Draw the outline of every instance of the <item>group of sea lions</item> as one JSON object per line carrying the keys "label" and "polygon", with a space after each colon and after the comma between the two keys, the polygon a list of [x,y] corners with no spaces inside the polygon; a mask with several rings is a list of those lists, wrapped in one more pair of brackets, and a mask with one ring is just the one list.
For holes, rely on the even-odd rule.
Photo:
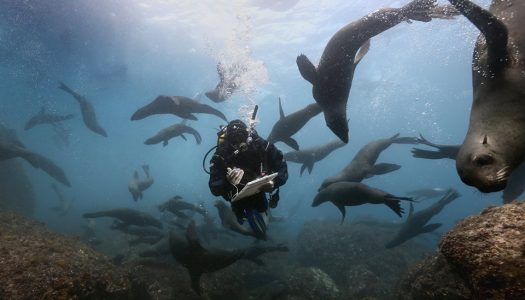
{"label": "group of sea lions", "polygon": [[[436,6],[435,0],[415,0],[400,8],[384,8],[363,17],[341,28],[329,39],[316,67],[303,53],[297,57],[296,62],[301,76],[311,84],[314,102],[295,112],[286,115],[279,98],[279,117],[267,138],[272,143],[283,142],[294,150],[284,155],[288,161],[302,164],[300,174],[307,170],[311,173],[315,164],[349,142],[347,104],[354,74],[369,50],[372,38],[404,21],[428,22],[435,18],[449,18],[463,13],[481,32],[474,50],[472,71],[474,96],[468,131],[462,144],[454,145],[436,145],[423,138],[401,137],[397,134],[389,138],[372,141],[362,147],[351,161],[338,173],[323,180],[311,206],[316,206],[330,201],[340,210],[344,221],[347,207],[366,203],[386,205],[400,217],[404,213],[399,201],[408,201],[410,205],[409,215],[397,234],[385,247],[394,247],[419,234],[435,231],[441,224],[427,224],[429,220],[460,195],[452,189],[418,191],[406,196],[395,195],[362,183],[363,179],[395,171],[401,167],[395,163],[375,163],[382,152],[393,144],[417,144],[435,147],[437,151],[413,148],[414,157],[434,159],[447,158],[455,160],[459,176],[465,183],[485,192],[493,192],[505,189],[504,201],[514,200],[524,190],[525,126],[525,66],[523,53],[525,49],[525,2],[516,0],[494,0],[487,11],[467,0],[449,0],[452,6]],[[287,251],[283,245],[226,251],[204,247],[196,233],[203,239],[231,233],[252,236],[251,232],[240,225],[226,203],[218,200],[215,204],[223,228],[216,228],[212,218],[204,208],[175,196],[157,208],[161,213],[174,215],[169,222],[164,222],[146,213],[128,208],[121,208],[83,214],[85,218],[110,217],[116,219],[111,228],[137,237],[129,244],[147,243],[152,245],[141,254],[148,256],[170,253],[189,270],[193,289],[200,293],[199,280],[202,274],[219,270],[242,258],[259,263],[258,255],[270,251]],[[198,131],[186,124],[187,120],[197,121],[197,114],[211,114],[226,122],[227,118],[221,111],[188,97],[161,95],[139,109],[131,117],[132,122],[157,114],[171,114],[186,120],[163,129],[143,143],[148,145],[162,143],[165,147],[170,139],[179,136],[186,140],[185,134],[192,134],[199,145],[203,140]],[[69,181],[62,170],[48,159],[25,148],[14,134],[0,136],[0,161],[18,157],[43,170],[63,184],[69,186]],[[335,141],[305,149],[292,137],[321,111],[329,129],[339,138]],[[239,88],[239,78],[246,70],[241,66],[228,66],[218,63],[219,84],[205,95],[215,103],[224,102]],[[88,129],[104,137],[108,136],[105,129],[98,123],[93,105],[86,98],[60,82],[59,88],[74,97],[79,104],[83,121]],[[26,131],[41,123],[55,126],[73,118],[73,114],[61,115],[51,114],[43,108],[26,122]],[[142,197],[142,192],[154,182],[145,165],[146,180],[140,180],[136,172],[127,186],[135,201]],[[414,212],[414,202],[426,198],[441,198],[429,208]],[[60,214],[66,213],[70,206],[58,189],[53,186],[61,204],[57,209]],[[164,231],[166,223],[182,228],[185,236],[174,230],[168,233]],[[193,212],[204,221],[197,225],[192,217]]]}
{"label": "group of sea lions", "polygon": [[347,103],[355,68],[369,48],[371,38],[403,21],[413,20],[427,22],[434,18],[449,18],[460,13],[481,31],[474,50],[472,68],[474,99],[472,105],[468,132],[455,157],[458,174],[464,183],[475,187],[483,192],[503,191],[512,172],[521,165],[525,157],[525,119],[523,115],[525,108],[525,58],[522,54],[525,50],[525,2],[494,0],[488,11],[467,0],[448,0],[456,10],[445,7],[436,7],[436,0],[415,0],[401,8],[391,8],[381,9],[343,27],[332,37],[326,46],[317,67],[312,64],[305,55],[297,56],[297,64],[301,75],[313,85],[312,96],[322,109],[327,126],[344,142],[348,142],[348,128],[346,114]]}

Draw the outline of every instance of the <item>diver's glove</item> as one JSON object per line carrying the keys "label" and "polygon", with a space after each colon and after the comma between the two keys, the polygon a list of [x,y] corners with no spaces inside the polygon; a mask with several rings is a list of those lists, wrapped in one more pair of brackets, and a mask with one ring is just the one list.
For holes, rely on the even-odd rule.
{"label": "diver's glove", "polygon": [[273,181],[269,181],[269,182],[265,184],[260,187],[259,186],[259,191],[264,192],[268,192],[268,193],[273,191],[274,187],[274,185]]}
{"label": "diver's glove", "polygon": [[239,168],[235,168],[231,169],[232,168],[227,168],[227,171],[226,178],[230,184],[235,185],[235,186],[239,184],[244,174],[244,172],[243,170]]}

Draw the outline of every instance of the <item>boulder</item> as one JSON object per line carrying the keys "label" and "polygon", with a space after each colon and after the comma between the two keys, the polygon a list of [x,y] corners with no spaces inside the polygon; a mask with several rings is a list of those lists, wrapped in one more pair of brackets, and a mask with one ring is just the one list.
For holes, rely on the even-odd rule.
{"label": "boulder", "polygon": [[82,243],[78,239],[65,237],[47,230],[44,225],[9,212],[0,212],[0,299],[149,299],[149,295],[143,285],[132,278],[130,274],[115,267],[108,258]]}

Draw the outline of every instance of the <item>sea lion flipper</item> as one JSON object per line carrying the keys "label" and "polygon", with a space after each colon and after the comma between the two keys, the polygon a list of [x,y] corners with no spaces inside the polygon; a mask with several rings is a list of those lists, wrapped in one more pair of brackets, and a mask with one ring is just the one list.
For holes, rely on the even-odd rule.
{"label": "sea lion flipper", "polygon": [[357,66],[357,65],[368,52],[370,48],[370,39],[368,39],[360,48],[358,52],[355,57],[354,62],[354,67]]}
{"label": "sea lion flipper", "polygon": [[430,22],[432,19],[431,15],[432,11],[436,5],[437,2],[434,0],[413,0],[402,8],[405,15],[408,20],[414,20],[424,22]]}
{"label": "sea lion flipper", "polygon": [[411,218],[412,214],[413,214],[414,208],[413,204],[411,201],[410,206],[409,213],[407,219]]}
{"label": "sea lion flipper", "polygon": [[300,175],[301,177],[303,173],[306,168],[306,164],[303,164],[301,167],[300,171]]}
{"label": "sea lion flipper", "polygon": [[484,36],[488,47],[488,64],[492,69],[492,71],[498,71],[510,61],[507,47],[508,37],[508,30],[504,23],[499,20],[490,12],[467,0],[449,0],[450,3],[457,9],[474,25],[479,29]]}
{"label": "sea lion flipper", "polygon": [[198,120],[198,119],[194,114],[190,113],[178,113],[177,115],[184,119],[194,120]]}
{"label": "sea lion flipper", "polygon": [[368,173],[372,175],[380,175],[392,172],[397,170],[401,168],[401,166],[396,164],[386,163],[380,163],[372,166]]}
{"label": "sea lion flipper", "polygon": [[343,203],[334,203],[338,209],[339,209],[342,214],[341,224],[343,223],[346,215],[346,211],[345,206]]}
{"label": "sea lion flipper", "polygon": [[411,150],[413,157],[417,158],[434,159],[440,159],[448,157],[446,156],[442,153],[443,152],[437,151],[427,150],[416,148],[414,148]]}
{"label": "sea lion flipper", "polygon": [[168,145],[168,140],[167,139],[163,141],[163,145],[164,147]]}
{"label": "sea lion flipper", "polygon": [[282,140],[284,143],[292,148],[297,151],[299,151],[299,146],[297,142],[297,141],[290,137],[286,137],[288,138],[282,139]]}
{"label": "sea lion flipper", "polygon": [[279,96],[279,105],[280,119],[286,118],[285,117],[285,115],[283,110],[282,108],[281,99]]}
{"label": "sea lion flipper", "polygon": [[315,67],[307,57],[303,54],[302,54],[297,57],[296,62],[298,66],[299,70],[299,71],[303,78],[308,81],[313,85],[315,85],[317,81],[318,76],[317,71]]}
{"label": "sea lion flipper", "polygon": [[137,171],[135,171],[133,175],[133,178],[137,180],[139,179],[139,176]]}
{"label": "sea lion flipper", "polygon": [[184,135],[184,134],[179,135],[186,141],[187,141],[187,139]]}
{"label": "sea lion flipper", "polygon": [[442,226],[442,224],[440,223],[435,223],[431,224],[428,224],[424,226],[421,230],[422,233],[428,233],[433,231]]}

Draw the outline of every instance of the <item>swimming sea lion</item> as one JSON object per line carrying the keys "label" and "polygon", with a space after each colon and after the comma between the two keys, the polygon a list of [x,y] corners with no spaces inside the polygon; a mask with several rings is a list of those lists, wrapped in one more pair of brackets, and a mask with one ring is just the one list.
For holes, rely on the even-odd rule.
{"label": "swimming sea lion", "polygon": [[250,230],[238,222],[237,218],[233,212],[223,201],[217,200],[214,205],[217,208],[219,216],[220,217],[222,226],[227,229],[234,231],[243,235],[256,237],[256,235]]}
{"label": "swimming sea lion", "polygon": [[334,176],[329,177],[324,180],[319,190],[323,189],[335,182],[344,181],[355,182],[359,182],[366,178],[376,175],[385,174],[399,169],[402,167],[396,164],[384,163],[375,164],[381,152],[393,144],[415,144],[418,142],[416,138],[410,137],[399,137],[399,133],[389,138],[381,139],[370,142],[360,149],[353,159],[344,169]]}
{"label": "swimming sea lion", "polygon": [[235,91],[239,86],[237,80],[239,76],[243,74],[246,70],[246,68],[238,64],[235,64],[228,68],[222,63],[220,61],[217,65],[217,72],[219,76],[219,82],[214,89],[207,92],[205,94],[208,98],[217,103],[222,102],[230,98]]}
{"label": "swimming sea lion", "polygon": [[295,150],[299,150],[299,145],[291,136],[298,132],[310,119],[317,115],[322,111],[320,106],[316,103],[309,104],[306,107],[287,116],[284,114],[281,103],[281,99],[279,97],[279,105],[280,119],[275,123],[267,140],[270,143],[275,143],[279,141],[283,142]]}
{"label": "swimming sea lion", "polygon": [[191,221],[187,228],[185,237],[175,231],[171,231],[169,239],[170,250],[175,260],[185,267],[188,271],[190,276],[192,289],[200,295],[202,292],[200,285],[200,279],[203,273],[211,273],[227,267],[243,257],[245,251],[239,250],[207,249],[202,246],[198,237],[195,222]]}
{"label": "swimming sea lion", "polygon": [[339,140],[335,140],[326,144],[302,150],[294,151],[289,152],[284,154],[284,160],[297,163],[302,163],[300,171],[301,176],[306,168],[309,174],[311,174],[314,164],[319,161],[323,159],[335,150],[347,144]]}
{"label": "swimming sea lion", "polygon": [[59,82],[60,84],[58,88],[61,89],[70,94],[76,99],[80,106],[83,119],[84,123],[85,123],[86,127],[92,131],[105,137],[107,137],[107,133],[98,123],[94,109],[93,105],[83,96],[82,96],[71,89],[62,82]]}
{"label": "swimming sea lion", "polygon": [[494,0],[488,11],[466,0],[449,0],[461,13],[481,31],[474,50],[472,67],[473,87],[473,100],[468,131],[455,161],[458,173],[464,183],[475,187],[482,192],[495,192],[505,188],[509,175],[525,160],[525,55],[525,1],[509,0]]}
{"label": "swimming sea lion", "polygon": [[163,142],[163,146],[168,145],[168,141],[172,138],[180,136],[185,140],[187,140],[183,133],[192,134],[195,138],[197,144],[201,143],[202,139],[199,133],[193,128],[183,124],[175,124],[161,130],[154,136],[146,140],[143,144],[150,145],[155,144]]}
{"label": "swimming sea lion", "polygon": [[19,157],[27,161],[35,168],[39,168],[58,181],[66,186],[70,187],[71,185],[63,170],[51,160],[39,154],[26,149],[24,145],[20,142],[13,130],[6,130],[9,134],[0,137],[0,161]]}
{"label": "swimming sea lion", "polygon": [[347,102],[356,66],[369,49],[369,39],[402,22],[413,20],[427,22],[432,20],[431,11],[437,3],[433,0],[415,0],[401,8],[383,8],[345,26],[335,33],[328,42],[316,68],[304,54],[299,55],[296,60],[301,76],[313,85],[312,93],[315,100],[322,108],[325,118],[326,124],[343,142],[348,143],[348,126],[346,114]]}
{"label": "swimming sea lion", "polygon": [[168,96],[163,95],[159,96],[149,104],[144,106],[139,109],[132,115],[131,120],[140,120],[152,115],[159,114],[172,114],[180,117],[184,119],[197,120],[197,118],[193,113],[205,113],[214,115],[228,122],[223,113],[208,105],[200,103],[190,98],[182,96]]}
{"label": "swimming sea lion", "polygon": [[182,210],[188,210],[196,212],[202,215],[202,216],[206,216],[207,214],[207,210],[202,207],[198,205],[182,200],[183,198],[180,196],[175,196],[171,198],[166,202],[158,206],[159,211],[163,212],[166,211],[166,210],[175,214]]}
{"label": "swimming sea lion", "polygon": [[412,203],[410,203],[410,210],[407,218],[394,238],[386,244],[385,248],[393,248],[418,235],[424,233],[428,233],[433,231],[440,227],[443,224],[437,223],[426,225],[429,220],[436,215],[449,203],[460,196],[458,192],[450,188],[445,195],[440,200],[429,207],[413,214],[414,209]]}
{"label": "swimming sea lion", "polygon": [[51,114],[46,112],[44,107],[42,107],[38,114],[35,115],[30,118],[26,123],[24,127],[24,130],[28,130],[39,124],[49,124],[54,125],[60,122],[71,119],[75,116],[72,114],[63,115]]}
{"label": "swimming sea lion", "polygon": [[336,182],[321,190],[315,197],[312,204],[312,207],[316,207],[325,202],[330,201],[342,212],[342,218],[341,222],[343,222],[345,218],[346,212],[345,206],[355,206],[368,203],[373,204],[385,204],[391,209],[400,217],[402,217],[403,210],[400,205],[400,200],[414,201],[409,197],[401,197],[392,195],[381,190],[370,187],[361,183],[343,181],[345,182]]}
{"label": "swimming sea lion", "polygon": [[115,218],[121,221],[122,223],[127,224],[141,226],[147,226],[151,225],[161,229],[163,228],[163,224],[158,220],[152,216],[144,212],[139,211],[134,209],[126,208],[121,208],[119,209],[114,209],[101,211],[90,213],[84,213],[83,216],[85,218],[91,218],[108,217]]}
{"label": "swimming sea lion", "polygon": [[142,192],[147,189],[153,184],[154,180],[152,176],[150,175],[149,170],[149,166],[147,165],[143,165],[142,167],[146,177],[144,180],[140,180],[137,171],[134,172],[133,178],[129,181],[128,185],[128,189],[132,195],[132,196],[135,202],[139,199],[142,199],[143,195]]}

